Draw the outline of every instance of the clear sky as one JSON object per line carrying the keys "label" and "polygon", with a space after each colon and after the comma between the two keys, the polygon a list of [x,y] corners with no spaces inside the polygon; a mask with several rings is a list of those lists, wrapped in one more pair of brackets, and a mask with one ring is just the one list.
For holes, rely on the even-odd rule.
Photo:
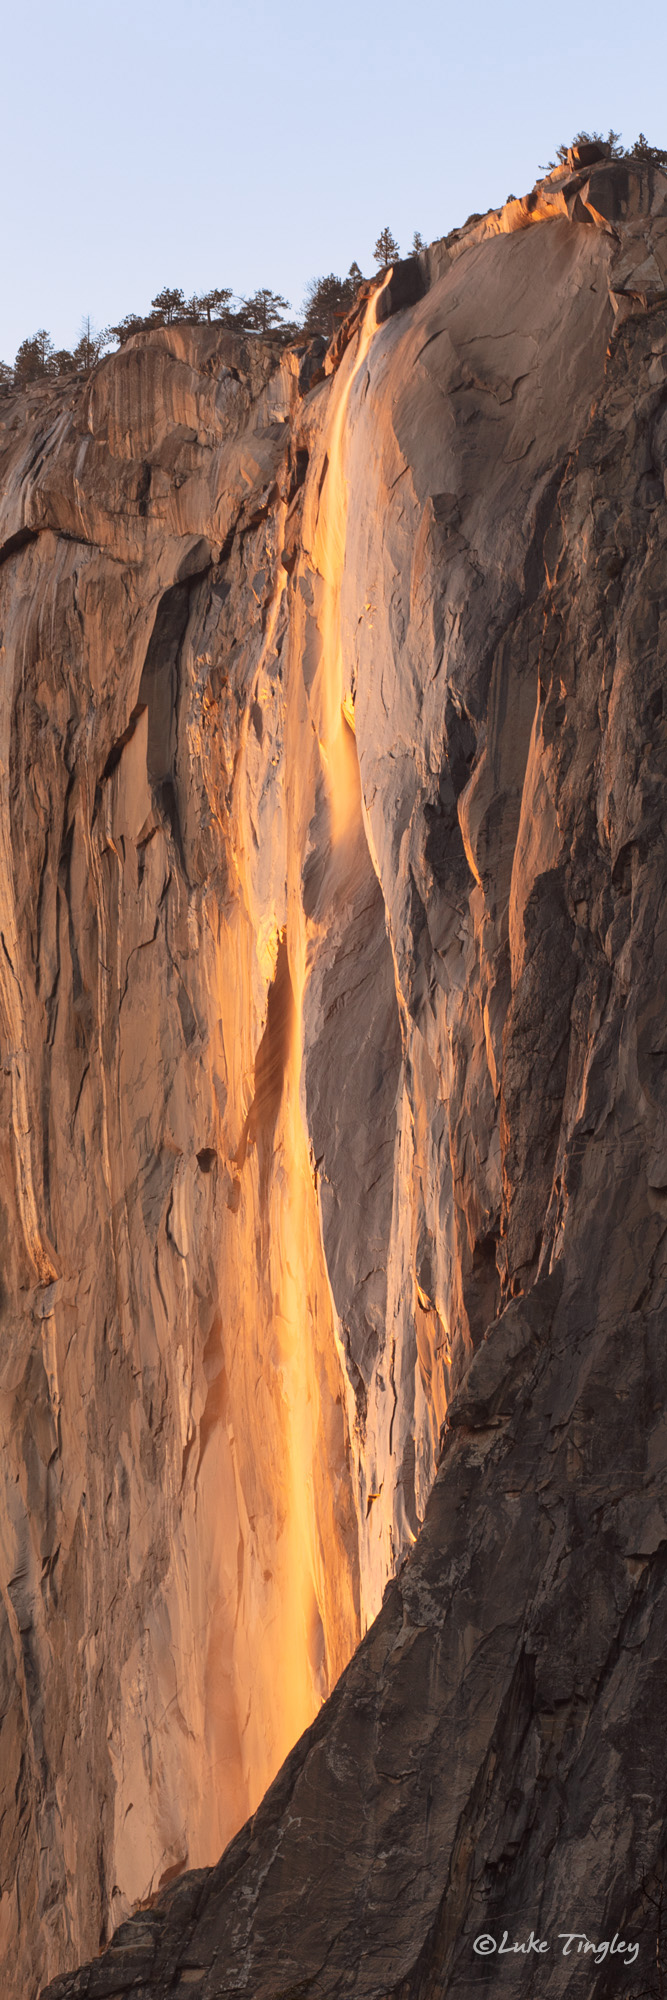
{"label": "clear sky", "polygon": [[386,222],[407,251],[416,228],[428,241],[478,211],[526,191],[559,142],[568,142],[577,129],[619,129],[628,145],[642,128],[652,143],[667,147],[667,7],[664,0],[592,0],[570,8],[531,0],[340,0],[147,0],[33,0],[29,9],[5,5],[2,38],[2,263],[0,357],[12,362],[19,341],[45,325],[59,347],[75,343],[86,312],[98,327],[149,308],[152,295],[167,283],[191,292],[228,284],[240,295],[265,285],[286,295],[296,316],[307,280],[333,270],[343,275],[354,257],[368,273],[376,235]]}

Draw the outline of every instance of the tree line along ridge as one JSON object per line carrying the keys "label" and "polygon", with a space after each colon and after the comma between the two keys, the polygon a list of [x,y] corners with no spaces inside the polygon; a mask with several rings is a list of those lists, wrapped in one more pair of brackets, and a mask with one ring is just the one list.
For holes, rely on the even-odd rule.
{"label": "tree line along ridge", "polygon": [[[286,344],[300,337],[324,335],[328,340],[353,306],[364,277],[357,262],[353,261],[344,279],[332,272],[309,282],[299,320],[288,319],[290,301],[264,286],[249,297],[236,297],[230,287],[218,287],[186,299],[181,287],[165,287],[153,297],[149,314],[128,313],[118,324],[97,331],[88,315],[82,322],[79,340],[73,349],[56,349],[48,331],[43,328],[21,342],[12,365],[0,361],[0,390],[18,387],[43,378],[89,373],[105,351],[123,344],[133,333],[177,323],[217,323],[238,333],[270,335]],[[551,171],[566,162],[571,148],[582,144],[603,143],[614,159],[633,158],[667,168],[667,150],[651,145],[642,131],[631,147],[623,148],[620,134],[610,129],[605,142],[600,132],[581,130],[569,144],[557,146],[555,158],[547,163]],[[373,253],[376,266],[381,272],[398,259],[401,250],[389,226],[380,230]],[[427,246],[420,233],[415,231],[409,255],[416,255]],[[470,223],[481,219],[477,213],[467,218]]]}
{"label": "tree line along ridge", "polygon": [[[153,297],[149,314],[128,313],[118,324],[98,331],[88,316],[83,320],[79,339],[74,349],[56,349],[48,331],[43,327],[19,345],[13,366],[0,362],[0,387],[19,387],[44,378],[88,373],[106,351],[122,344],[134,333],[178,323],[199,324],[216,323],[236,332],[273,336],[286,344],[300,336],[308,338],[319,333],[330,339],[338,324],[352,308],[364,279],[359,264],[354,260],[345,279],[332,273],[309,282],[299,322],[288,319],[289,301],[264,286],[247,298],[237,298],[230,287],[218,287],[186,299],[181,287],[165,287]],[[399,246],[390,228],[380,230],[373,254],[377,268],[385,269],[400,256]],[[411,250],[413,256],[426,246],[419,232],[415,232]]]}

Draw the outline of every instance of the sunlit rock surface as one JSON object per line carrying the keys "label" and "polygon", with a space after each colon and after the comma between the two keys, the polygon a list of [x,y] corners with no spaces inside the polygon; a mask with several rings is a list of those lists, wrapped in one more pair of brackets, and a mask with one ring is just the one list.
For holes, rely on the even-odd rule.
{"label": "sunlit rock surface", "polygon": [[[351,1994],[421,2000],[489,1977],[471,1939],[501,1923],[554,1936],[575,1906],[593,1937],[648,1921],[639,1892],[658,1864],[666,1773],[658,1717],[664,1505],[664,653],[667,426],[667,177],[604,159],[559,175],[431,251],[362,309],[313,389],[303,355],[194,328],[140,336],[79,390],[37,390],[3,404],[2,535],[3,1343],[2,1940],[11,2000],[98,1951],[134,1904],[171,1885],[55,1996]],[[316,1718],[219,1867],[205,1869],[259,1800],[291,1743]],[[532,1994],[532,1965],[502,1967],[509,1992]],[[556,1957],[540,1963],[540,1985],[565,1990]]]}

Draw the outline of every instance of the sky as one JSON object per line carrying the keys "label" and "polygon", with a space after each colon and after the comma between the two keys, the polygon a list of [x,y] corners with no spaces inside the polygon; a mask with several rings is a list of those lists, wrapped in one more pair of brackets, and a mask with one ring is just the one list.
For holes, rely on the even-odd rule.
{"label": "sky", "polygon": [[239,297],[266,286],[286,297],[297,317],[308,280],[357,262],[369,274],[377,235],[388,224],[406,254],[417,229],[428,242],[477,212],[529,190],[538,172],[577,131],[617,129],[629,145],[642,129],[652,143],[667,147],[667,7],[662,0],[646,0],[637,16],[624,0],[588,0],[582,8],[562,8],[526,0],[455,0],[281,0],[59,0],[35,0],[27,13],[6,3],[2,37],[3,111],[0,150],[3,196],[0,305],[0,358],[11,362],[20,341],[45,325],[59,348],[76,343],[84,314],[100,329],[130,311],[145,312],[162,286],[181,286],[186,294],[229,285]]}

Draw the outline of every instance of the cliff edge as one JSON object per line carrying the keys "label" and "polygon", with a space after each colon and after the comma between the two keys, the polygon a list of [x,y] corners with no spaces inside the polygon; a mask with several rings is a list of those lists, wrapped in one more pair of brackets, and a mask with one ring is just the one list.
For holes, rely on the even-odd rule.
{"label": "cliff edge", "polygon": [[[664,1843],[665,1433],[664,698],[667,579],[667,176],[648,164],[579,159],[394,273],[360,307],[320,369],[311,353],[190,327],[138,335],[79,388],[36,389],[1,405],[3,1166],[2,1827],[0,1929],[14,2000],[56,1973],[49,2000],[126,1994],[429,2000],[500,1976],[474,1939],[541,1937],[540,1990],[567,1993],[582,1960],[561,1954],[559,1931],[639,1942],[622,1993],[652,1992]],[[509,1995],[533,1993],[531,1954],[509,1955],[501,1968]],[[622,1991],[612,1955],[585,1961],[591,1994]]]}

